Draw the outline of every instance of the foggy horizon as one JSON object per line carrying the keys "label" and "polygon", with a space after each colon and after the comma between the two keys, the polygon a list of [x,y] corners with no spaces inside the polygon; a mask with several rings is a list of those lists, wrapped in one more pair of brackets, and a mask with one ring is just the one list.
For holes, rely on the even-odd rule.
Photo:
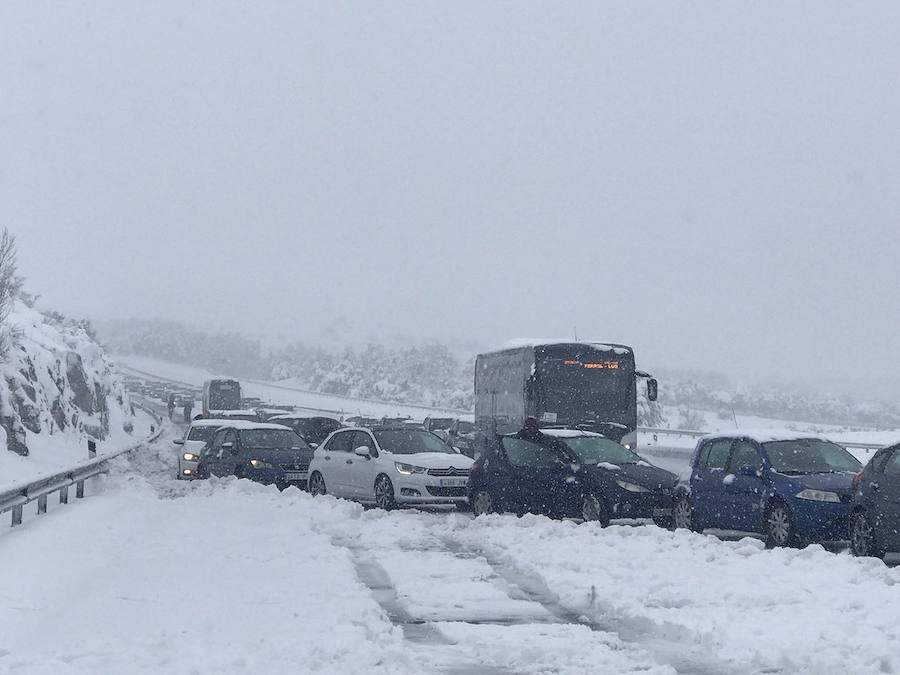
{"label": "foggy horizon", "polygon": [[163,318],[215,330],[282,335],[321,345],[322,329],[344,318],[348,336],[376,340],[394,336],[496,347],[515,337],[573,337],[631,344],[641,365],[719,371],[741,381],[772,380],[840,383],[845,390],[900,377],[890,338],[900,326],[891,289],[899,288],[897,218],[900,208],[900,93],[886,85],[900,68],[900,5],[872,2],[854,13],[836,2],[769,7],[651,5],[577,5],[562,13],[540,5],[458,4],[241,7],[236,5],[96,6],[85,3],[52,8],[20,4],[0,7],[0,91],[4,92],[0,222],[19,238],[19,268],[40,306],[94,319]]}

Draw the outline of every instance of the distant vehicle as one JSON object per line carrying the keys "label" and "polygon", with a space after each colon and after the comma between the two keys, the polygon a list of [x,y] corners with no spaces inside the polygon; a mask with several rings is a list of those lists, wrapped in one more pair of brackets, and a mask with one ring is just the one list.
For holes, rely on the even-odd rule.
{"label": "distant vehicle", "polygon": [[674,517],[676,527],[701,531],[707,528],[739,531],[764,535],[769,546],[789,546],[801,543],[845,540],[847,536],[854,474],[860,471],[861,463],[842,447],[823,438],[794,434],[737,432],[713,435],[701,438],[693,455],[691,476],[687,484],[680,486],[676,498]]}
{"label": "distant vehicle", "polygon": [[197,467],[201,453],[206,444],[211,441],[216,431],[227,422],[223,420],[198,420],[191,423],[182,438],[173,440],[174,445],[180,446],[178,457],[178,469],[177,478],[189,480],[197,477]]}
{"label": "distant vehicle", "polygon": [[247,404],[247,399],[244,399],[245,407],[254,409],[261,421],[265,422],[272,417],[285,415],[293,412],[294,408],[290,406],[277,406],[269,405],[261,407],[254,407]]}
{"label": "distant vehicle", "polygon": [[202,412],[204,416],[209,416],[212,411],[237,410],[242,409],[241,387],[238,381],[230,379],[213,379],[205,382],[203,387],[202,402]]}
{"label": "distant vehicle", "polygon": [[282,490],[292,485],[305,489],[308,478],[308,468],[313,450],[301,437],[291,430],[280,425],[235,421],[222,426],[202,452],[197,470],[198,477],[207,479],[210,475],[223,476],[232,475],[266,484],[273,484]]}
{"label": "distant vehicle", "polygon": [[382,426],[400,426],[413,424],[414,425],[419,424],[409,417],[395,417],[383,416],[378,423]]}
{"label": "distant vehicle", "polygon": [[309,491],[315,495],[329,494],[388,509],[403,505],[431,505],[440,504],[465,506],[467,481],[472,460],[456,452],[438,437],[427,431],[393,426],[371,428],[351,428],[335,431],[316,450],[310,466]]}
{"label": "distant vehicle", "polygon": [[656,524],[668,528],[671,524],[674,490],[677,483],[677,475],[650,464],[637,454],[613,440],[592,432],[561,429],[542,429],[537,435],[523,431],[499,437],[488,452],[477,460],[472,468],[468,488],[469,501],[475,516],[495,512],[537,513],[556,518],[574,517],[607,525],[613,518],[652,518]]}
{"label": "distant vehicle", "polygon": [[253,410],[212,410],[206,419],[215,419],[235,421],[260,422],[260,418],[257,412]]}
{"label": "distant vehicle", "polygon": [[653,402],[657,397],[657,382],[647,373],[636,370],[633,350],[625,345],[593,343],[536,343],[478,355],[475,369],[475,407],[476,447],[479,451],[489,446],[497,434],[516,433],[529,417],[536,419],[543,425],[577,428],[602,434],[633,450],[636,446],[637,412],[637,378],[647,378],[647,398]]}
{"label": "distant vehicle", "polygon": [[292,429],[306,440],[310,445],[317,446],[330,434],[343,426],[337,419],[325,416],[300,413],[291,413],[289,414],[281,414],[270,417],[266,421],[271,423],[284,425]]}
{"label": "distant vehicle", "polygon": [[851,503],[850,528],[849,534],[852,552],[859,556],[883,557],[887,552],[900,552],[900,443],[878,451],[854,479],[854,495]]}

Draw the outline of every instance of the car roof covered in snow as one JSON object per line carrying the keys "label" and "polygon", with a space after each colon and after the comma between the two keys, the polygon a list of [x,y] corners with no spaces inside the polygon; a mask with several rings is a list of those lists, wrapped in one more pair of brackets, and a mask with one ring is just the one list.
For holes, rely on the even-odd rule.
{"label": "car roof covered in snow", "polygon": [[598,433],[584,430],[571,429],[545,428],[540,431],[545,435],[560,438],[593,437],[603,437],[603,435]]}
{"label": "car roof covered in snow", "polygon": [[708,434],[698,439],[701,441],[716,439],[748,438],[757,442],[762,443],[778,441],[786,441],[806,439],[830,440],[818,434],[811,432],[801,432],[789,430],[771,429],[764,429],[760,430],[738,430]]}
{"label": "car roof covered in snow", "polygon": [[231,428],[239,430],[269,430],[290,431],[289,428],[279,424],[273,424],[258,422],[253,422],[241,420],[220,420],[224,423],[220,426],[223,428]]}
{"label": "car roof covered in snow", "polygon": [[230,423],[230,421],[226,419],[217,418],[209,419],[204,419],[196,420],[191,422],[191,427],[219,427]]}
{"label": "car roof covered in snow", "polygon": [[291,413],[287,413],[270,416],[267,421],[280,420],[308,419],[325,418],[336,421],[340,421],[336,416],[324,413],[308,412],[295,412]]}

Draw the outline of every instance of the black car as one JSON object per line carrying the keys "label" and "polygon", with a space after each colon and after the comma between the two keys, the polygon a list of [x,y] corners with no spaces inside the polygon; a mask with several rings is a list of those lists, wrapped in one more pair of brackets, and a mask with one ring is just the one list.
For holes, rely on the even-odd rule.
{"label": "black car", "polygon": [[197,468],[197,477],[207,479],[210,475],[223,476],[232,475],[266,484],[275,484],[280,490],[292,485],[305,489],[308,477],[308,467],[314,451],[301,436],[281,425],[243,422],[232,422],[220,428],[212,439],[202,451]]}
{"label": "black car", "polygon": [[854,555],[881,557],[888,552],[900,552],[900,443],[878,451],[853,481],[854,489],[850,510],[850,540]]}
{"label": "black car", "polygon": [[297,414],[280,414],[268,418],[267,422],[286,426],[292,429],[306,440],[311,446],[316,447],[324,441],[330,434],[343,426],[340,421],[332,417]]}
{"label": "black car", "polygon": [[475,515],[495,512],[538,513],[558,518],[573,517],[598,521],[605,526],[613,518],[652,518],[660,526],[671,527],[674,490],[677,482],[677,475],[652,465],[635,453],[613,440],[592,432],[563,429],[523,430],[517,434],[500,436],[472,468],[468,484],[469,503]]}

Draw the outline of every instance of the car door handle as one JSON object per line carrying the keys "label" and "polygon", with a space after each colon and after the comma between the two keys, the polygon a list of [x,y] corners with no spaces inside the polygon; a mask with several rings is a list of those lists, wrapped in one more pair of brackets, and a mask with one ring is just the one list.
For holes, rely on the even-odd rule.
{"label": "car door handle", "polygon": [[347,459],[346,462],[346,464],[353,464],[353,460],[349,459]]}
{"label": "car door handle", "polygon": [[325,457],[324,455],[324,459],[330,461],[331,459],[331,457],[326,455]]}

